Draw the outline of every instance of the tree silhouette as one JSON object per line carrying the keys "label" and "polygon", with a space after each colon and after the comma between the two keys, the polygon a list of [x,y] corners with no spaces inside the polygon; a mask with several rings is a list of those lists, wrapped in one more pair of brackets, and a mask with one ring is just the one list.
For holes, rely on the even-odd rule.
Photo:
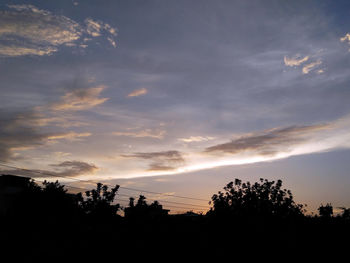
{"label": "tree silhouette", "polygon": [[318,209],[320,217],[324,218],[328,218],[332,217],[333,213],[333,208],[331,204],[329,203],[328,202],[325,206],[321,205]]}
{"label": "tree silhouette", "polygon": [[345,219],[350,219],[350,208],[343,207],[339,207],[340,210],[341,208],[342,212],[341,217]]}
{"label": "tree silhouette", "polygon": [[119,188],[119,184],[109,190],[107,185],[104,185],[100,183],[97,183],[97,188],[90,191],[85,192],[86,197],[85,199],[81,193],[78,194],[79,205],[86,214],[91,216],[96,217],[104,218],[109,217],[109,218],[114,217],[120,208],[120,204],[113,204],[115,198]]}
{"label": "tree silhouette", "polygon": [[125,216],[126,218],[139,219],[145,219],[156,218],[161,217],[168,214],[168,210],[163,209],[163,206],[157,201],[155,201],[149,205],[146,201],[146,197],[144,195],[140,195],[135,206],[134,202],[134,198],[131,197],[129,200],[129,207],[124,208]]}
{"label": "tree silhouette", "polygon": [[213,207],[210,212],[212,214],[228,214],[236,216],[282,216],[282,217],[303,215],[303,205],[294,203],[292,192],[286,189],[282,189],[282,180],[276,181],[278,182],[265,180],[261,178],[259,182],[252,184],[250,182],[242,183],[242,180],[237,179],[233,182],[231,182],[224,187],[225,192],[219,192],[212,196],[212,201]]}

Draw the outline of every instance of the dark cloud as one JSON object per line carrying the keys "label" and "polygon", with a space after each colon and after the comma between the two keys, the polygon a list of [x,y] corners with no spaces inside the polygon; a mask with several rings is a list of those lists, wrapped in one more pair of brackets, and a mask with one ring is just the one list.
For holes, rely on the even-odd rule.
{"label": "dark cloud", "polygon": [[26,119],[20,114],[18,113],[0,112],[0,161],[7,161],[14,157],[13,152],[14,149],[31,147],[36,146],[42,145],[47,138],[53,134],[42,133],[37,127],[32,126],[27,123],[31,118],[35,119],[35,116],[29,113],[25,114]]}
{"label": "dark cloud", "polygon": [[151,160],[148,171],[149,171],[172,170],[184,164],[185,161],[182,155],[179,151],[175,151],[174,150],[170,151],[153,152],[143,153],[136,153],[128,155],[122,155],[123,157],[136,158],[142,159]]}
{"label": "dark cloud", "polygon": [[67,161],[57,164],[51,164],[50,166],[54,167],[54,170],[28,169],[12,169],[0,170],[0,173],[5,174],[11,174],[30,177],[32,178],[45,177],[45,178],[50,177],[56,177],[58,178],[79,176],[80,175],[93,173],[99,169],[95,164],[78,161]]}
{"label": "dark cloud", "polygon": [[230,142],[213,146],[206,148],[205,152],[209,153],[214,152],[222,152],[226,153],[235,154],[240,153],[246,151],[252,151],[262,155],[268,155],[275,154],[280,151],[286,150],[286,147],[297,144],[303,142],[308,139],[308,135],[312,134],[312,133],[322,129],[326,129],[330,125],[323,125],[297,126],[293,126],[282,128],[277,128],[269,130],[256,134],[252,134],[241,137]]}
{"label": "dark cloud", "polygon": [[54,141],[64,139],[71,140],[78,139],[82,137],[90,136],[92,134],[88,133],[65,132],[59,131],[55,132],[53,131],[47,132],[43,131],[43,127],[54,120],[54,118],[48,118],[30,110],[26,112],[23,108],[22,112],[12,112],[0,111],[0,160],[4,162],[9,160],[18,158],[12,153],[16,150],[22,150],[43,145],[49,141]]}
{"label": "dark cloud", "polygon": [[81,161],[67,161],[57,164],[52,164],[51,166],[59,168],[64,168],[63,171],[57,172],[55,173],[61,176],[77,176],[83,174],[94,173],[98,168],[95,164],[83,162]]}

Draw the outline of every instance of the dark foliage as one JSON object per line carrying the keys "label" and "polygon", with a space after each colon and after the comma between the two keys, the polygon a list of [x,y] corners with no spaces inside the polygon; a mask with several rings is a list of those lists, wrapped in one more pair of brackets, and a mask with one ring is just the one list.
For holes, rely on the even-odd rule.
{"label": "dark foliage", "polygon": [[331,204],[327,203],[325,206],[321,205],[318,209],[320,217],[325,218],[331,218],[331,217],[333,214],[333,208]]}
{"label": "dark foliage", "polygon": [[284,217],[288,217],[301,216],[303,213],[303,205],[295,203],[291,191],[286,189],[282,189],[282,181],[278,180],[277,182],[260,179],[260,181],[253,184],[249,182],[243,183],[241,180],[237,179],[233,182],[231,182],[224,187],[225,192],[220,192],[217,194],[213,195],[212,199],[213,207],[210,214],[239,217],[269,217],[273,216]]}
{"label": "dark foliage", "polygon": [[81,193],[77,194],[78,203],[83,212],[87,215],[94,218],[96,220],[104,220],[109,219],[115,217],[120,209],[120,204],[112,204],[115,198],[120,185],[116,185],[116,186],[110,190],[108,190],[108,186],[98,183],[96,189],[91,190],[85,192],[85,199]]}
{"label": "dark foliage", "polygon": [[[278,254],[283,254],[289,258],[301,255],[300,251],[318,254],[325,251],[330,254],[347,249],[348,244],[342,240],[350,235],[350,209],[343,207],[341,215],[333,216],[333,207],[329,204],[320,206],[319,211],[320,216],[306,216],[303,206],[295,203],[291,191],[282,188],[282,181],[261,180],[253,184],[248,182],[244,183],[237,179],[224,187],[224,191],[212,196],[212,209],[205,215],[189,212],[179,215],[172,215],[157,201],[148,204],[145,196],[140,195],[137,201],[130,197],[129,207],[123,208],[118,204],[118,185],[110,189],[106,185],[97,184],[96,188],[83,194],[71,194],[58,182],[44,182],[41,187],[30,179],[7,176],[0,176],[0,207],[1,231],[0,240],[6,245],[2,247],[2,252],[10,253],[13,262],[21,258],[27,262],[34,261],[62,261],[68,259],[78,261],[107,260],[112,262],[120,260],[123,255],[127,255],[128,260],[157,258],[162,260],[175,259],[208,259],[212,256],[216,261],[221,259],[232,261],[241,257],[253,259],[254,254],[260,259],[278,259]],[[122,218],[117,213],[122,211],[126,214]]]}

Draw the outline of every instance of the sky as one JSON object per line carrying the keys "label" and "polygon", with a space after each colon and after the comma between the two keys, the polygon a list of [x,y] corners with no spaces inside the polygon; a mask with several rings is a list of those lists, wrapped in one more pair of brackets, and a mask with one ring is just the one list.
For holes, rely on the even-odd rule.
{"label": "sky", "polygon": [[104,0],[18,1],[0,0],[0,163],[10,166],[29,169],[33,172],[3,166],[1,172],[51,179],[61,176],[61,181],[87,187],[92,185],[67,179],[103,181],[147,190],[202,198],[207,200],[229,182],[237,178],[254,182],[261,177],[273,180],[282,179],[286,187],[292,190],[298,203],[307,203],[313,212],[322,203],[330,202],[335,206],[350,206],[350,174],[350,72],[350,1],[254,1],[161,0],[111,1]]}

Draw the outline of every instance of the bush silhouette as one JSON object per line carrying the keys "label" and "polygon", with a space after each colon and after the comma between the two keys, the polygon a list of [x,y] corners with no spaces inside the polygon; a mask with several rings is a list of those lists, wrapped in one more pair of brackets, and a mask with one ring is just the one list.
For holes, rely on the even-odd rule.
{"label": "bush silhouette", "polygon": [[260,181],[253,184],[249,182],[243,183],[240,179],[235,179],[235,181],[228,184],[224,187],[225,192],[219,192],[212,196],[212,201],[213,207],[209,213],[218,215],[222,214],[240,217],[253,216],[276,216],[283,217],[298,216],[303,214],[303,205],[294,203],[292,192],[286,189],[282,189],[282,181],[278,180],[277,182],[260,179]]}
{"label": "bush silhouette", "polygon": [[333,213],[333,208],[331,204],[327,203],[325,206],[321,205],[318,209],[319,213],[319,216],[323,218],[328,218],[332,217]]}
{"label": "bush silhouette", "polygon": [[115,198],[119,188],[119,184],[109,190],[108,191],[108,186],[101,183],[97,183],[97,188],[90,191],[85,191],[85,199],[81,193],[77,194],[79,204],[83,212],[89,216],[102,219],[115,217],[117,212],[121,209],[119,204],[113,204]]}

